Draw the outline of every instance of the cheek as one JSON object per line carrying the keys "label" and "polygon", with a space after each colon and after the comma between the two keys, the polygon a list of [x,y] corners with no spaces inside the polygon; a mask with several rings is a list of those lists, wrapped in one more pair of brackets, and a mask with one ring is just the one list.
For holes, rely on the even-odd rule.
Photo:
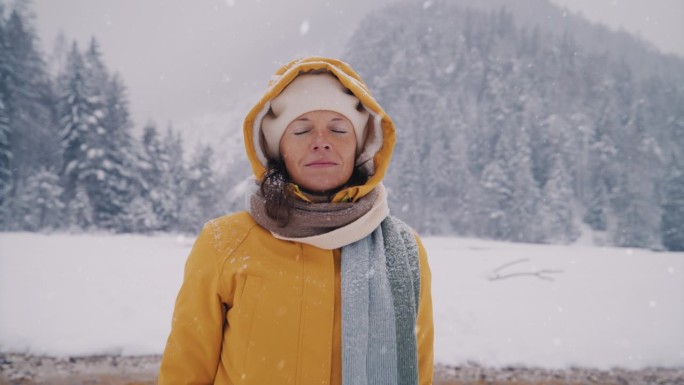
{"label": "cheek", "polygon": [[344,159],[344,167],[343,174],[344,172],[344,177],[349,178],[353,172],[355,164],[356,158],[356,145],[352,145],[347,147],[342,155]]}
{"label": "cheek", "polygon": [[291,142],[282,143],[280,148],[281,156],[287,165],[290,164],[294,164],[299,157],[300,157],[301,151],[297,143],[295,143]]}
{"label": "cheek", "polygon": [[297,172],[296,165],[296,160],[291,156],[286,153],[282,153],[282,158],[285,165],[285,167],[289,174],[292,175]]}
{"label": "cheek", "polygon": [[350,143],[352,144],[347,144],[344,149],[343,156],[347,161],[352,163],[353,164],[355,163],[356,155],[356,147],[355,143]]}

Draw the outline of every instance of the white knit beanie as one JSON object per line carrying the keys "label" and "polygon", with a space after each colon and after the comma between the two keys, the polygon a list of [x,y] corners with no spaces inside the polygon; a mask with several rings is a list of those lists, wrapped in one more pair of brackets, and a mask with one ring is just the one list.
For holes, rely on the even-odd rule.
{"label": "white knit beanie", "polygon": [[273,113],[264,116],[261,127],[265,139],[266,151],[269,157],[275,160],[280,159],[279,143],[288,125],[302,114],[313,111],[324,110],[337,112],[349,119],[353,126],[357,141],[357,155],[363,149],[366,124],[370,113],[364,108],[356,109],[360,102],[358,98],[349,92],[337,79],[334,75],[327,73],[320,73],[316,74],[303,74],[298,76],[277,96],[271,102],[271,109]]}

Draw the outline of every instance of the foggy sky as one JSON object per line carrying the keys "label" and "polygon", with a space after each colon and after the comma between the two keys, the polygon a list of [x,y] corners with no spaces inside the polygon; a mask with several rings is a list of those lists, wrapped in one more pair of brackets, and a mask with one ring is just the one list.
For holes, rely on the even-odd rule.
{"label": "foggy sky", "polygon": [[551,2],[576,12],[580,12],[584,17],[593,22],[600,22],[615,30],[622,28],[652,43],[664,53],[676,54],[684,58],[684,1],[680,0],[550,0]]}
{"label": "foggy sky", "polygon": [[[190,121],[223,119],[221,114],[235,109],[244,110],[260,95],[271,75],[280,65],[296,57],[307,55],[340,56],[345,50],[348,39],[365,13],[393,0],[348,0],[344,2],[313,0],[280,1],[276,0],[208,0],[186,1],[150,0],[33,0],[37,26],[44,52],[50,55],[57,35],[61,29],[69,41],[77,39],[82,50],[92,35],[98,38],[108,68],[119,73],[128,87],[133,118],[138,127],[151,118],[163,126],[172,121],[179,127],[189,126]],[[684,55],[684,0],[551,0],[573,11],[579,10],[591,21],[601,21],[614,28],[621,27],[652,42],[663,51]]]}

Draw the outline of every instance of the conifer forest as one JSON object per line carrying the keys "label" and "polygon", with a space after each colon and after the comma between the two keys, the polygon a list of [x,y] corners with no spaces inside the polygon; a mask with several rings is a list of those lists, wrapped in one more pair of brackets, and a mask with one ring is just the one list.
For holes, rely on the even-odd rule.
{"label": "conifer forest", "polygon": [[[660,53],[626,35],[577,23],[572,29],[532,23],[504,7],[488,10],[472,8],[465,2],[433,1],[428,8],[415,3],[396,3],[365,16],[342,56],[367,82],[371,92],[397,125],[397,143],[386,182],[392,213],[410,223],[420,234],[466,236],[519,242],[571,244],[585,237],[596,244],[684,251],[684,59]],[[221,149],[206,145],[189,148],[171,124],[161,127],[151,120],[136,127],[130,116],[126,81],[104,62],[103,49],[95,36],[87,46],[64,42],[59,57],[48,57],[39,50],[33,21],[26,9],[12,8],[0,0],[0,231],[135,232],[198,232],[207,219],[244,209],[240,182],[249,175],[246,157],[242,153],[232,167],[219,167]]]}

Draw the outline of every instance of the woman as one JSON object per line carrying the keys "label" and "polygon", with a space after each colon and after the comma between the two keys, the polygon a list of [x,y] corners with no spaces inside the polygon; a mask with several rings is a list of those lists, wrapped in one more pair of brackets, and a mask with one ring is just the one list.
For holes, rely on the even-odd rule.
{"label": "woman", "polygon": [[430,276],[425,250],[416,236],[405,224],[390,216],[385,191],[381,182],[388,166],[395,141],[394,124],[369,93],[361,78],[346,64],[333,59],[313,57],[291,62],[278,71],[262,99],[249,111],[244,123],[245,148],[260,187],[251,197],[250,210],[209,221],[196,241],[186,264],[184,281],[175,306],[172,328],[162,360],[159,384],[426,384],[432,383],[433,333]]}

